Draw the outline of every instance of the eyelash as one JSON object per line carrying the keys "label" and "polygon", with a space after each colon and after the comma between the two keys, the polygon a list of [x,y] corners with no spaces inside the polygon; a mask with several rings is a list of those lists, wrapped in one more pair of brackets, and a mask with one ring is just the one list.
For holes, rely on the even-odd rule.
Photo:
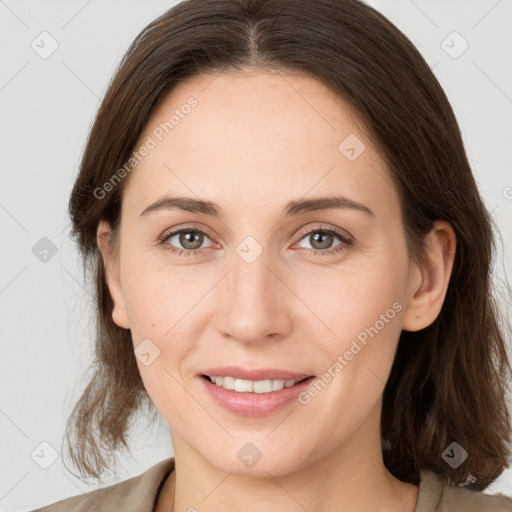
{"label": "eyelash", "polygon": [[[340,244],[331,249],[323,250],[308,249],[307,252],[312,252],[311,257],[314,257],[318,255],[325,256],[331,256],[339,253],[345,250],[349,247],[353,245],[353,240],[349,238],[342,232],[334,228],[315,228],[313,229],[301,234],[301,236],[296,243],[299,242],[307,236],[317,232],[324,234],[330,234],[338,237],[341,242]],[[166,250],[181,257],[198,256],[202,254],[206,249],[197,249],[193,250],[181,249],[177,249],[168,244],[167,240],[175,235],[185,232],[194,232],[203,234],[210,238],[208,234],[199,229],[191,227],[185,227],[168,233],[164,233],[159,239],[158,244]]]}

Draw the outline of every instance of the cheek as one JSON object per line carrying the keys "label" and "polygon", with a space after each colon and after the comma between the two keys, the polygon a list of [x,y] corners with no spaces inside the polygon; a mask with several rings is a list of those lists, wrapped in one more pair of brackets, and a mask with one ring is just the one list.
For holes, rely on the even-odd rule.
{"label": "cheek", "polygon": [[145,366],[138,362],[139,369],[142,381],[148,395],[151,401],[162,417],[174,429],[180,431],[184,430],[183,426],[190,428],[189,422],[186,420],[189,416],[188,411],[193,414],[190,408],[193,404],[191,400],[191,393],[186,390],[187,383],[183,382],[177,369],[167,355],[163,351],[158,358],[149,366]]}
{"label": "cheek", "polygon": [[[389,375],[401,330],[404,295],[407,280],[406,269],[406,260],[403,254],[397,253],[390,256],[383,256],[379,259],[375,258],[337,272],[334,280],[333,275],[316,276],[314,284],[303,282],[304,300],[328,329],[326,329],[316,320],[325,335],[315,337],[317,347],[322,354],[325,371],[340,377],[334,379],[332,397],[345,396],[341,401],[332,403],[333,408],[340,403],[349,403],[354,396],[349,397],[347,393],[356,394],[362,402],[367,399],[371,402],[375,400],[381,392]],[[329,375],[325,375],[324,382],[330,379]]]}
{"label": "cheek", "polygon": [[124,265],[123,291],[135,354],[151,354],[145,357],[137,357],[137,363],[142,380],[149,396],[157,409],[165,419],[174,417],[177,412],[190,406],[188,398],[183,389],[182,363],[193,348],[195,339],[199,337],[195,330],[198,326],[193,322],[195,307],[205,292],[201,286],[183,272],[170,273],[149,265],[147,260],[133,258]]}
{"label": "cheek", "polygon": [[125,259],[122,271],[123,294],[131,329],[135,344],[145,337],[153,338],[157,340],[178,338],[178,343],[183,337],[174,335],[186,329],[188,323],[200,305],[201,298],[212,288],[215,282],[215,276],[203,271],[204,278],[190,267],[175,265],[162,266],[162,262],[141,251],[137,252],[128,250],[124,251],[131,256]]}
{"label": "cheek", "polygon": [[378,264],[368,259],[368,261],[328,271],[323,270],[312,277],[297,280],[295,284],[300,291],[300,297],[309,308],[323,324],[329,327],[329,331],[326,330],[328,344],[332,346],[332,342],[337,339],[345,340],[356,336],[362,331],[378,322],[378,327],[382,328],[380,320],[382,315],[386,315],[383,320],[387,327],[390,323],[386,320],[393,320],[391,323],[396,324],[397,309],[402,309],[396,306],[392,307],[396,302],[401,303],[405,286],[405,274],[399,262],[395,268],[388,262]]}
{"label": "cheek", "polygon": [[200,308],[199,300],[205,293],[200,286],[191,286],[190,281],[177,274],[170,276],[157,270],[150,272],[148,268],[144,272],[132,274],[133,278],[126,281],[126,305],[130,323],[130,327],[135,353],[143,351],[137,347],[149,347],[143,352],[150,352],[152,362],[146,366],[139,358],[137,362],[143,383],[155,407],[166,420],[182,416],[184,411],[190,406],[190,397],[183,387],[188,385],[187,379],[192,378],[192,374],[188,372],[183,373],[183,363],[195,348],[195,340],[199,339],[198,323],[194,321]]}
{"label": "cheek", "polygon": [[368,272],[364,275],[350,276],[345,274],[345,279],[334,285],[325,283],[323,295],[310,289],[311,307],[320,312],[322,320],[336,333],[315,337],[316,347],[321,355],[323,364],[318,365],[317,384],[309,389],[303,397],[303,404],[311,403],[312,410],[332,411],[324,420],[333,439],[340,439],[362,422],[382,394],[391,369],[401,329],[402,305],[399,287],[389,273],[386,278],[381,272]]}

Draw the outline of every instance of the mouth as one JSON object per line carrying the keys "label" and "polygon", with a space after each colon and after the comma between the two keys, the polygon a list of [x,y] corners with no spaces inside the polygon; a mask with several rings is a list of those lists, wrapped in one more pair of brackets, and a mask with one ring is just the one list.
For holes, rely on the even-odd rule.
{"label": "mouth", "polygon": [[[283,408],[301,404],[299,397],[314,380],[316,376],[286,372],[253,370],[252,372],[241,370],[237,371],[216,371],[209,371],[198,375],[199,380],[203,385],[203,390],[215,403],[226,411],[237,416],[256,417],[263,417],[276,412]],[[256,380],[245,378],[249,373],[256,376]],[[262,375],[274,378],[261,378]],[[275,378],[278,376],[291,378]]]}

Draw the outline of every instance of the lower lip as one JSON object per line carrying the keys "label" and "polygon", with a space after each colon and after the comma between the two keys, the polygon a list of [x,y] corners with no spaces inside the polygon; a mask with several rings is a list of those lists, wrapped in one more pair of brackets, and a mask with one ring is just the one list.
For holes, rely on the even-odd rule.
{"label": "lower lip", "polygon": [[226,389],[213,383],[207,378],[200,376],[199,377],[208,392],[215,402],[228,411],[241,415],[255,417],[268,415],[284,407],[294,401],[302,391],[306,389],[314,378],[314,375],[292,386],[283,388],[283,389],[266,393],[240,392]]}

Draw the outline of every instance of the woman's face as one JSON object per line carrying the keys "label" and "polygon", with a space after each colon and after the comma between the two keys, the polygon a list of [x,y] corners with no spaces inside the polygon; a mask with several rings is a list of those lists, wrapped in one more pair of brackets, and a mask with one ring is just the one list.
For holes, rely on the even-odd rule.
{"label": "woman's face", "polygon": [[[358,449],[379,441],[380,399],[389,374],[413,286],[397,194],[385,165],[365,134],[354,123],[346,104],[315,80],[300,74],[275,74],[257,71],[198,76],[181,84],[155,109],[138,144],[140,161],[135,167],[123,197],[117,277],[109,282],[116,303],[115,322],[131,330],[140,372],[149,396],[170,427],[176,451],[185,446],[222,471],[235,473],[270,474],[277,476],[337,454],[359,436]],[[235,390],[225,389],[205,380],[215,367],[227,386],[236,385]],[[285,380],[297,380],[310,375],[309,381],[279,389]],[[182,208],[162,199],[187,198]]]}

